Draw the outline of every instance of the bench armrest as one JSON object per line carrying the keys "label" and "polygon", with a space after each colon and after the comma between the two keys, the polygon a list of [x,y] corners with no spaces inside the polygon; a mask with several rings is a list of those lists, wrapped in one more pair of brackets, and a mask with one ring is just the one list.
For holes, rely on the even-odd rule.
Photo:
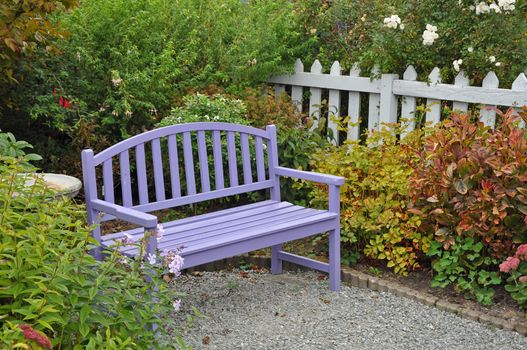
{"label": "bench armrest", "polygon": [[130,208],[125,207],[112,203],[97,199],[95,199],[90,202],[93,209],[104,213],[112,215],[119,219],[147,228],[155,228],[157,224],[157,217],[153,215],[146,213]]}
{"label": "bench armrest", "polygon": [[343,185],[345,180],[344,177],[325,174],[315,172],[311,172],[292,169],[279,166],[275,168],[275,174],[286,177],[292,177],[304,180],[312,181],[329,185],[334,185],[339,186]]}

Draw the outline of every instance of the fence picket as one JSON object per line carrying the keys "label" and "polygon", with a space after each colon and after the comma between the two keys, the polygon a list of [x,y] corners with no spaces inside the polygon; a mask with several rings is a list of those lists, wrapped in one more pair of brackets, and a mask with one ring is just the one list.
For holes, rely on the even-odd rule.
{"label": "fence picket", "polygon": [[[415,129],[416,119],[415,121],[416,103],[416,98],[409,96],[403,96],[401,104],[401,118],[405,119],[402,123],[402,133],[401,137],[405,137],[407,134]],[[412,65],[408,66],[403,75],[403,79],[409,81],[415,81],[417,78],[417,73],[414,67]]]}
{"label": "fence picket", "polygon": [[[480,119],[485,125],[490,126],[494,129],[496,116],[495,105],[485,105],[480,108]],[[499,84],[499,81],[495,73],[491,71],[487,74],[482,83],[482,87],[487,88],[498,88]]]}
{"label": "fence picket", "polygon": [[[527,95],[527,78],[525,73],[521,73],[517,77],[512,84],[511,90],[514,91],[521,91],[526,93]],[[522,119],[520,122],[520,127],[525,127],[525,123]],[[515,107],[516,112],[520,111],[520,108]]]}
{"label": "fence picket", "polygon": [[[441,100],[436,99],[432,99],[428,98],[426,104],[427,108],[429,109],[426,113],[426,121],[435,124],[440,121],[441,111]],[[440,70],[438,67],[435,67],[430,74],[428,78],[429,78],[431,85],[436,84],[436,85],[441,83]]]}
{"label": "fence picket", "polygon": [[[369,96],[369,101],[368,124],[368,131],[371,131],[373,129],[378,129],[380,117],[380,94],[370,93]],[[380,71],[378,66],[375,66],[371,72],[373,76],[377,76]]]}
{"label": "fence picket", "polygon": [[[312,129],[316,129],[318,126],[318,120],[320,117],[320,112],[321,96],[322,90],[319,88],[310,87],[309,117],[313,118],[313,122]],[[322,67],[319,61],[315,59],[315,61],[311,67],[311,74],[322,74]]]}
{"label": "fence picket", "polygon": [[[339,141],[338,125],[336,121],[332,120],[331,115],[338,121],[340,116],[340,90],[329,90],[328,113],[328,130],[332,130],[333,136],[334,138],[333,143],[338,145]],[[339,62],[335,61],[332,66],[330,72],[330,76],[341,76],[341,67]]]}
{"label": "fence picket", "polygon": [[[302,112],[303,89],[303,87],[301,86],[292,86],[291,91],[291,98],[298,112]],[[304,71],[304,66],[301,60],[297,59],[295,63],[295,73],[303,73]]]}
{"label": "fence picket", "polygon": [[[348,133],[347,138],[354,141],[359,139],[360,133],[360,92],[349,92],[348,111],[349,118],[348,129]],[[360,70],[358,64],[354,64],[350,71],[350,76],[355,77],[360,77]]]}
{"label": "fence picket", "polygon": [[[469,81],[469,80],[464,71],[462,71],[455,77],[455,81],[454,85],[460,87],[470,86]],[[454,101],[453,104],[453,110],[458,112],[465,113],[468,111],[468,103],[464,102]]]}

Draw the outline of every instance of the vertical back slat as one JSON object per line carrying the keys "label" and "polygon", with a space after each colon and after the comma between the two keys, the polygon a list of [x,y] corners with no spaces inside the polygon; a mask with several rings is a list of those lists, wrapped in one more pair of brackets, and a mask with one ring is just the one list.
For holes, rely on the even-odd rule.
{"label": "vertical back slat", "polygon": [[175,198],[181,197],[180,179],[179,170],[179,164],[177,144],[177,140],[176,135],[169,135],[168,138],[169,165],[171,178],[171,183],[172,197]]}
{"label": "vertical back slat", "polygon": [[265,170],[265,163],[264,158],[263,145],[262,138],[260,137],[255,137],[255,155],[256,159],[257,175],[257,179],[260,183],[260,181],[265,181],[266,177]]}
{"label": "vertical back slat", "polygon": [[207,147],[205,137],[205,131],[197,131],[198,149],[198,155],[200,167],[200,171],[201,185],[202,192],[210,192],[210,181],[209,172],[207,151]]}
{"label": "vertical back slat", "polygon": [[236,157],[236,153],[235,136],[233,132],[228,131],[227,134],[228,161],[229,169],[229,187],[238,186],[237,162]]}
{"label": "vertical back slat", "polygon": [[190,132],[183,132],[183,149],[184,155],[185,173],[187,185],[187,195],[191,195],[196,194],[196,190],[194,174],[194,164],[192,151],[191,136]]}
{"label": "vertical back slat", "polygon": [[112,158],[110,158],[103,162],[103,180],[104,196],[104,200],[111,203],[114,203],[114,186],[113,175],[112,162]]}
{"label": "vertical back slat", "polygon": [[132,200],[132,195],[130,175],[129,152],[127,150],[120,153],[120,161],[121,183],[122,191],[123,205],[126,207],[130,207],[133,205]]}
{"label": "vertical back slat", "polygon": [[157,138],[152,140],[152,150],[153,164],[154,178],[154,182],[156,197],[156,201],[161,201],[165,200],[165,190],[163,168],[161,154],[160,140],[161,139]]}
{"label": "vertical back slat", "polygon": [[274,181],[273,182],[273,186],[270,190],[270,195],[271,199],[276,201],[280,201],[281,197],[280,192],[280,176],[276,175],[275,170],[278,165],[277,141],[276,132],[276,127],[273,125],[268,125],[266,128],[269,138],[267,141],[268,163],[270,180]]}
{"label": "vertical back slat", "polygon": [[137,174],[138,184],[139,200],[140,204],[146,204],[149,202],[148,195],[148,188],[146,172],[145,152],[144,148],[144,144],[140,144],[135,147],[136,159]]}
{"label": "vertical back slat", "polygon": [[244,183],[245,184],[250,184],[253,182],[252,177],[252,172],[250,155],[250,151],[248,139],[248,135],[244,133],[240,133],[241,142],[242,164],[243,169]]}
{"label": "vertical back slat", "polygon": [[216,190],[224,188],[224,181],[222,152],[221,137],[220,131],[215,130],[217,131],[213,131],[213,151],[214,163],[215,185]]}

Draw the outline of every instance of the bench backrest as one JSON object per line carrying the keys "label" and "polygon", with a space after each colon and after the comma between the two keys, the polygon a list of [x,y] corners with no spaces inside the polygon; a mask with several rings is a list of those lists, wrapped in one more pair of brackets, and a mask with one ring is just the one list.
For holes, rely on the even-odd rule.
{"label": "bench backrest", "polygon": [[[86,201],[101,199],[112,203],[116,202],[115,185],[120,181],[122,201],[118,204],[145,212],[163,209],[238,194],[270,188],[272,199],[279,199],[279,184],[278,177],[274,175],[274,169],[278,164],[276,130],[273,124],[263,130],[243,125],[212,122],[173,125],[145,132],[118,143],[95,155],[91,149],[82,151],[82,163]],[[148,175],[148,171],[153,171],[155,193],[149,194]],[[132,176],[136,176],[136,191],[132,190]],[[193,143],[197,146],[197,160],[193,155]],[[147,152],[151,153],[151,164],[147,164]],[[195,174],[195,161],[199,166],[199,175]],[[227,154],[227,169],[225,169],[223,156]],[[238,169],[238,159],[241,159],[242,169]],[[103,181],[97,181],[97,172],[101,172],[99,177]],[[132,196],[133,192],[138,194],[137,199]],[[253,169],[257,171],[253,179]],[[254,159],[250,158],[254,150]],[[182,177],[186,185],[182,185]]]}

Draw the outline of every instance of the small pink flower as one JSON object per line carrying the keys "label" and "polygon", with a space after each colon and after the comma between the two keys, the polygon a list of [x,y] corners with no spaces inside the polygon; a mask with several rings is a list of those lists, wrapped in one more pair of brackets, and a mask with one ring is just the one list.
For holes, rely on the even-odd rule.
{"label": "small pink flower", "polygon": [[527,275],[522,275],[524,276],[519,277],[519,281],[520,283],[524,283],[527,282]]}
{"label": "small pink flower", "polygon": [[515,257],[518,257],[516,258],[527,260],[527,244],[521,244],[517,249],[516,254],[515,252]]}
{"label": "small pink flower", "polygon": [[509,271],[517,269],[520,263],[520,261],[518,258],[514,257],[508,257],[504,262],[499,265],[500,271],[506,273],[510,272]]}

